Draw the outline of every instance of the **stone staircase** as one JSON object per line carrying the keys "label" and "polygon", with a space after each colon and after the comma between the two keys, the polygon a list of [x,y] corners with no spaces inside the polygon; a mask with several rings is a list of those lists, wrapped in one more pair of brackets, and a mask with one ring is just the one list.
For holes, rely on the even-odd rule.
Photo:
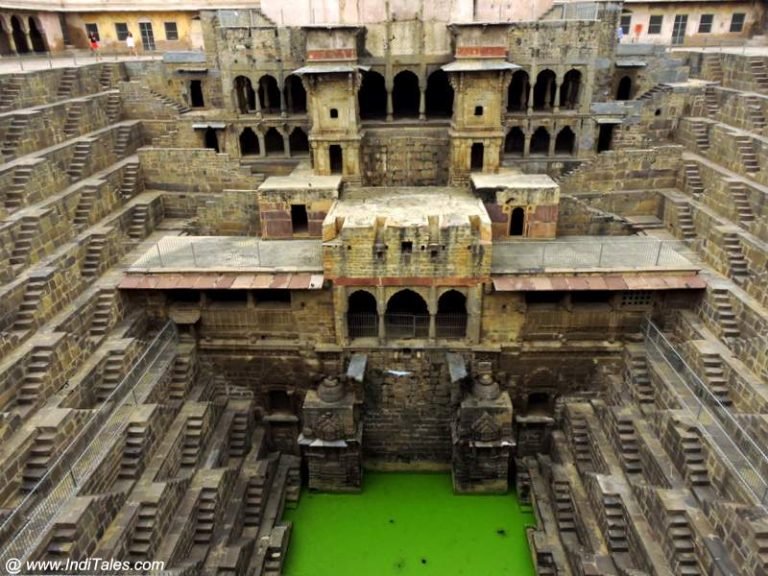
{"label": "stone staircase", "polygon": [[180,114],[182,114],[190,111],[191,109],[185,105],[181,104],[166,96],[155,91],[150,89],[149,91],[152,96],[160,100],[165,104],[173,109]]}
{"label": "stone staircase", "polygon": [[145,423],[135,422],[131,422],[126,429],[126,435],[120,467],[119,476],[120,479],[132,480],[137,479],[141,471],[141,463],[146,441],[147,429]]}
{"label": "stone staircase", "polygon": [[750,136],[740,134],[736,134],[734,138],[741,161],[745,171],[749,174],[753,174],[759,171],[760,169],[756,154]]}
{"label": "stone staircase", "polygon": [[642,405],[647,404],[651,405],[655,403],[655,395],[653,386],[650,380],[647,359],[644,350],[630,351],[629,374],[629,381],[632,389],[632,393],[638,403]]}
{"label": "stone staircase", "polygon": [[125,154],[127,148],[132,134],[132,126],[120,126],[117,130],[114,152],[118,158],[122,158]]}
{"label": "stone staircase", "polygon": [[47,543],[46,552],[47,559],[54,559],[65,560],[70,558],[75,550],[75,545],[78,535],[78,528],[76,523],[72,522],[57,522],[53,527],[51,536]]}
{"label": "stone staircase", "polygon": [[708,124],[702,119],[691,119],[691,129],[694,136],[697,148],[701,150],[705,150],[709,149],[710,145]]}
{"label": "stone staircase", "polygon": [[568,421],[568,425],[570,433],[569,436],[576,463],[583,466],[588,469],[592,469],[593,465],[590,447],[590,442],[588,428],[586,421],[583,416],[576,416],[569,413]]}
{"label": "stone staircase", "polygon": [[5,162],[9,162],[15,158],[15,152],[21,139],[26,132],[30,116],[26,114],[14,116],[8,129],[5,134],[1,152]]}
{"label": "stone staircase", "polygon": [[12,184],[5,192],[5,196],[4,205],[8,211],[17,210],[25,204],[25,192],[27,184],[31,176],[33,169],[31,166],[19,166],[14,171]]}
{"label": "stone staircase", "polygon": [[44,292],[47,280],[44,278],[31,278],[27,283],[22,302],[20,306],[12,328],[13,331],[18,331],[25,332],[33,328],[35,324],[35,315],[39,308],[42,296]]}
{"label": "stone staircase", "polygon": [[130,162],[125,167],[120,189],[120,195],[123,200],[127,200],[131,198],[136,194],[138,187],[139,169],[140,167],[139,162]]}
{"label": "stone staircase", "polygon": [[708,118],[714,119],[716,116],[719,109],[719,105],[717,97],[715,90],[713,86],[706,86],[704,93],[704,104],[706,112]]}
{"label": "stone staircase", "polygon": [[728,383],[723,369],[722,360],[717,353],[709,352],[702,352],[701,360],[703,367],[703,378],[706,383],[707,387],[714,397],[724,406],[731,406],[733,403],[730,397]]}
{"label": "stone staircase", "polygon": [[79,180],[82,176],[91,152],[92,141],[88,140],[78,141],[75,147],[75,149],[72,160],[67,170],[68,173],[72,182]]}
{"label": "stone staircase", "polygon": [[77,68],[65,68],[59,80],[58,84],[57,97],[59,100],[71,96],[77,76]]}
{"label": "stone staircase", "polygon": [[703,54],[702,61],[703,67],[707,69],[709,73],[709,79],[716,82],[723,82],[723,73],[720,56],[719,54]]}
{"label": "stone staircase", "polygon": [[761,90],[768,90],[768,69],[766,69],[766,65],[764,59],[761,57],[751,57],[749,60],[749,68],[756,85]]}
{"label": "stone staircase", "polygon": [[197,508],[197,514],[194,538],[194,543],[206,545],[210,544],[213,534],[216,517],[216,513],[218,493],[215,488],[205,487],[201,490]]}
{"label": "stone staircase", "polygon": [[250,448],[249,427],[249,421],[248,414],[239,412],[234,415],[233,422],[229,438],[229,457],[239,458],[245,456]]}
{"label": "stone staircase", "polygon": [[723,233],[723,248],[726,254],[729,266],[729,273],[731,277],[737,284],[742,285],[747,279],[749,275],[748,266],[741,248],[739,236],[733,232]]}
{"label": "stone staircase", "polygon": [[641,464],[636,431],[633,423],[630,418],[619,418],[616,423],[616,432],[618,436],[620,452],[625,472],[628,474],[637,474],[642,473],[642,464]]}
{"label": "stone staircase", "polygon": [[668,540],[673,548],[674,560],[673,564],[676,568],[676,573],[682,576],[700,576],[702,575],[697,558],[693,532],[683,511],[674,511],[669,514],[666,531]]}
{"label": "stone staircase", "polygon": [[182,449],[181,462],[181,467],[187,468],[196,466],[199,456],[203,441],[203,416],[191,416],[186,423],[184,441]]}
{"label": "stone staircase", "polygon": [[65,135],[71,138],[80,134],[80,125],[82,120],[83,108],[83,101],[74,101],[69,109],[63,129]]}
{"label": "stone staircase", "polygon": [[686,190],[690,193],[693,198],[699,200],[706,190],[702,181],[698,163],[692,160],[685,160],[683,166],[685,178],[685,184]]}
{"label": "stone staircase", "polygon": [[115,123],[119,121],[121,114],[121,108],[122,104],[120,94],[118,93],[113,93],[108,96],[106,107],[105,111],[107,118],[110,123]]}
{"label": "stone staircase", "polygon": [[749,200],[749,194],[746,185],[740,182],[731,182],[729,185],[729,190],[734,202],[740,223],[748,227],[750,223],[756,219]]}
{"label": "stone staircase", "polygon": [[567,481],[554,481],[552,489],[555,508],[555,514],[559,531],[562,533],[574,533],[576,530],[574,505],[571,497],[570,486]]}
{"label": "stone staircase", "polygon": [[94,338],[100,339],[109,331],[114,305],[116,293],[112,290],[101,290],[98,294],[94,311],[89,330],[89,335]]}
{"label": "stone staircase", "polygon": [[696,238],[696,231],[692,215],[689,204],[683,200],[678,201],[674,201],[677,208],[678,225],[684,240],[691,240]]}
{"label": "stone staircase", "polygon": [[90,216],[95,202],[98,195],[98,187],[94,185],[85,185],[82,189],[75,211],[73,222],[75,229],[79,232],[87,228],[90,222]]}
{"label": "stone staircase", "polygon": [[762,112],[762,108],[760,104],[760,100],[754,95],[750,94],[745,94],[743,97],[745,101],[745,105],[751,124],[757,131],[762,132],[766,126],[766,120]]}
{"label": "stone staircase", "polygon": [[626,519],[624,515],[623,506],[620,497],[616,495],[604,495],[603,502],[606,520],[606,528],[605,535],[610,552],[628,552]]}
{"label": "stone staircase", "polygon": [[32,249],[33,243],[39,231],[39,222],[37,218],[31,217],[27,217],[22,219],[19,233],[14,242],[14,246],[9,259],[10,264],[15,267],[22,268],[27,264]]}
{"label": "stone staircase", "polygon": [[128,234],[129,238],[136,240],[142,240],[146,235],[148,219],[149,219],[149,206],[146,204],[136,204],[132,211],[131,223],[129,227]]}
{"label": "stone staircase", "polygon": [[109,350],[102,369],[102,376],[95,391],[95,395],[96,401],[100,403],[106,400],[123,380],[125,369],[125,350]]}
{"label": "stone staircase", "polygon": [[287,475],[285,497],[286,503],[290,505],[294,505],[298,504],[301,492],[301,477],[299,463],[297,460],[288,468]]}
{"label": "stone staircase", "polygon": [[102,257],[107,241],[107,235],[104,233],[94,233],[90,236],[84,260],[81,275],[87,279],[93,279],[99,275],[102,261]]}
{"label": "stone staircase", "polygon": [[681,437],[682,454],[686,471],[686,475],[692,486],[699,487],[709,486],[710,482],[700,439],[694,428],[685,432]]}
{"label": "stone staircase", "polygon": [[153,552],[153,535],[158,509],[158,502],[142,502],[137,514],[137,518],[128,548],[128,558],[132,561],[145,560],[149,558]]}
{"label": "stone staircase", "polygon": [[102,64],[101,71],[99,77],[99,84],[101,88],[105,90],[109,89],[113,86],[115,69],[112,65],[106,64]]}
{"label": "stone staircase", "polygon": [[34,349],[26,366],[23,379],[18,388],[17,393],[17,404],[22,405],[36,404],[40,400],[43,395],[45,386],[48,379],[48,373],[52,367],[52,361],[53,351],[49,348],[40,347]]}
{"label": "stone staircase", "polygon": [[56,434],[54,430],[46,429],[40,429],[33,442],[28,455],[22,476],[21,490],[25,492],[30,492],[39,482],[47,472],[56,448]]}
{"label": "stone staircase", "polygon": [[737,320],[731,304],[730,293],[726,288],[713,288],[712,293],[713,302],[715,307],[719,325],[722,329],[722,336],[726,339],[740,338],[741,333]]}
{"label": "stone staircase", "polygon": [[21,92],[22,81],[20,77],[16,76],[11,76],[3,87],[2,92],[0,95],[0,112],[5,112],[11,110],[14,106]]}

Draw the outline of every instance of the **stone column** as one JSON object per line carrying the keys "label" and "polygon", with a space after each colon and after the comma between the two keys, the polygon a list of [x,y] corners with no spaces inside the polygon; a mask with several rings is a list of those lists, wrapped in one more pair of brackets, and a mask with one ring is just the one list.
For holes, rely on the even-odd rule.
{"label": "stone column", "polygon": [[554,112],[558,112],[559,110],[560,93],[561,89],[561,85],[556,82],[555,87],[554,111]]}
{"label": "stone column", "polygon": [[553,104],[550,99],[551,97],[552,89],[551,91],[553,79],[548,76],[546,85],[545,90],[545,96],[544,107],[547,111],[551,109]]}
{"label": "stone column", "polygon": [[534,84],[529,81],[528,84],[528,89],[527,110],[527,114],[531,114],[533,112],[534,92]]}
{"label": "stone column", "polygon": [[376,295],[378,320],[378,332],[379,344],[383,344],[386,339],[385,323],[386,305],[386,301],[384,288],[382,286],[378,286]]}
{"label": "stone column", "polygon": [[392,89],[388,87],[387,91],[386,114],[386,121],[390,123],[393,119],[393,108]]}
{"label": "stone column", "polygon": [[426,120],[425,109],[425,96],[426,90],[420,86],[419,88],[420,90],[419,113],[419,120]]}
{"label": "stone column", "polygon": [[524,141],[523,158],[528,158],[530,154],[530,150],[531,138],[528,133],[524,131],[523,133],[524,135]]}
{"label": "stone column", "polygon": [[282,132],[280,132],[283,136],[284,149],[284,153],[285,157],[291,157],[289,140],[289,135],[287,135]]}
{"label": "stone column", "polygon": [[[261,103],[259,95],[259,85],[257,82],[256,87],[254,94],[255,96],[254,101],[255,107],[255,111],[258,117],[261,117],[262,115]],[[253,82],[251,85],[253,89]],[[263,151],[263,146],[262,149]]]}
{"label": "stone column", "polygon": [[283,81],[283,86],[278,86],[280,95],[280,109],[281,117],[286,117],[287,115],[286,109],[285,94],[285,89],[284,91],[285,86]]}
{"label": "stone column", "polygon": [[553,129],[553,133],[551,134],[550,135],[548,152],[548,156],[550,157],[554,156],[556,140],[556,130]]}
{"label": "stone column", "polygon": [[[256,135],[259,142],[259,156],[263,157],[266,156],[265,142],[264,135],[262,132],[256,132]],[[258,98],[257,101],[258,103]]]}

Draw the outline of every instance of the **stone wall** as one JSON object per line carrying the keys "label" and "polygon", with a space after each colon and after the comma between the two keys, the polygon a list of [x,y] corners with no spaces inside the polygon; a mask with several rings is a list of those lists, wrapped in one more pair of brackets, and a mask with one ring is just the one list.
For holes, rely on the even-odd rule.
{"label": "stone wall", "polygon": [[362,156],[363,182],[365,186],[411,186],[444,185],[448,179],[449,152],[450,142],[447,128],[367,128],[363,139],[361,152]]}
{"label": "stone wall", "polygon": [[245,168],[240,167],[239,163],[226,154],[220,154],[208,149],[170,149],[144,148],[138,151],[146,188],[162,190],[189,192],[221,192],[225,189],[242,190],[255,190],[261,181],[255,177]]}

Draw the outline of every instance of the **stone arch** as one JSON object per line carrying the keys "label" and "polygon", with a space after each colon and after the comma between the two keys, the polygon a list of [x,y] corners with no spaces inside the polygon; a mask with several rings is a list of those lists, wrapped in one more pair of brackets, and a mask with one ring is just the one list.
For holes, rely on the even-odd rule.
{"label": "stone arch", "polygon": [[37,18],[31,16],[28,18],[29,34],[30,40],[32,45],[31,48],[34,52],[42,53],[47,51],[46,41],[42,33],[42,29]]}
{"label": "stone arch", "polygon": [[560,100],[559,104],[561,108],[570,109],[574,109],[578,108],[580,98],[582,75],[580,71],[575,69],[571,69],[565,74],[560,91]]}
{"label": "stone arch", "polygon": [[447,74],[443,70],[439,69],[431,73],[428,78],[425,99],[425,111],[427,117],[451,117],[453,113],[454,91],[451,85]]}
{"label": "stone arch", "polygon": [[239,137],[241,156],[254,155],[261,155],[261,148],[258,136],[250,127],[244,128]]}
{"label": "stone arch", "polygon": [[30,49],[27,42],[26,35],[23,28],[21,20],[18,16],[14,15],[11,18],[11,26],[12,34],[16,48],[17,53],[22,54],[30,52]]}
{"label": "stone arch", "polygon": [[284,89],[284,100],[286,104],[286,109],[289,114],[305,114],[307,111],[307,94],[301,79],[297,76],[292,74],[285,78]]}
{"label": "stone arch", "polygon": [[309,154],[310,148],[308,137],[305,131],[300,127],[296,127],[290,132],[289,139],[289,147],[291,152],[291,156],[304,156]]}
{"label": "stone arch", "polygon": [[616,95],[616,100],[630,100],[632,93],[632,80],[630,76],[624,75],[620,80],[618,84]]}
{"label": "stone arch", "polygon": [[507,110],[512,112],[519,111],[526,111],[528,104],[529,93],[530,87],[530,79],[528,73],[524,70],[518,70],[513,73],[508,89],[507,106]]}
{"label": "stone arch", "polygon": [[517,206],[512,209],[509,214],[508,233],[509,236],[525,236],[525,222],[526,218],[525,207]]}
{"label": "stone arch", "polygon": [[404,118],[411,118],[418,117],[419,113],[420,92],[418,76],[413,72],[409,70],[403,70],[394,77],[392,102],[393,100],[393,112],[394,116]]}
{"label": "stone arch", "polygon": [[285,154],[284,139],[283,134],[278,131],[276,127],[271,127],[266,132],[264,138],[264,151],[266,156],[284,156]]}
{"label": "stone arch", "polygon": [[510,156],[515,156],[522,157],[524,152],[525,142],[525,135],[523,131],[520,127],[512,127],[506,136],[504,146],[504,154]]}
{"label": "stone arch", "polygon": [[541,126],[536,129],[531,138],[530,150],[530,154],[546,155],[549,153],[550,135],[548,131],[545,127]]}
{"label": "stone arch", "polygon": [[363,74],[362,83],[358,93],[358,100],[361,119],[385,118],[387,113],[387,94],[384,76],[372,70]]}
{"label": "stone arch", "polygon": [[347,329],[349,338],[374,337],[378,337],[378,325],[379,321],[377,301],[375,296],[369,291],[363,289],[359,289],[348,295],[347,302]]}
{"label": "stone arch", "polygon": [[558,133],[555,140],[555,153],[572,155],[574,153],[575,145],[575,135],[571,127],[565,125]]}
{"label": "stone arch", "polygon": [[438,299],[435,321],[436,336],[439,338],[462,338],[466,337],[467,320],[467,300],[466,295],[459,291],[454,289],[449,289],[442,293]]}
{"label": "stone arch", "polygon": [[258,94],[261,111],[266,114],[274,114],[280,112],[280,106],[281,98],[277,80],[271,74],[265,74],[259,78],[258,87]]}
{"label": "stone arch", "polygon": [[249,78],[245,76],[240,75],[234,78],[234,88],[238,111],[241,113],[248,113],[254,111],[256,108],[256,93]]}
{"label": "stone arch", "polygon": [[391,295],[387,302],[385,317],[385,327],[387,336],[391,338],[426,338],[429,334],[429,310],[426,300],[418,293],[410,289],[403,289]]}
{"label": "stone arch", "polygon": [[556,76],[554,72],[548,68],[538,73],[534,88],[533,101],[533,110],[549,110],[555,105],[556,81]]}

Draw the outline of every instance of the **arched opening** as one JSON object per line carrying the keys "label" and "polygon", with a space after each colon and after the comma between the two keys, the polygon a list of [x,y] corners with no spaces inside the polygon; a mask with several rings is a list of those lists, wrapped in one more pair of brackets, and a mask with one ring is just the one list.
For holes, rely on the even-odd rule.
{"label": "arched opening", "polygon": [[471,162],[470,169],[473,171],[482,171],[484,164],[484,143],[473,143],[471,147]]}
{"label": "arched opening", "polygon": [[329,145],[329,160],[330,170],[332,174],[343,174],[343,152],[341,146],[337,144]]}
{"label": "arched opening", "polygon": [[0,55],[12,55],[13,53],[11,47],[9,36],[8,32],[7,32],[3,23],[0,23]]}
{"label": "arched opening", "polygon": [[524,111],[527,109],[530,85],[529,74],[523,70],[518,70],[513,75],[508,90],[507,110],[512,112],[519,111]]}
{"label": "arched opening", "polygon": [[190,80],[190,102],[192,107],[204,107],[204,98],[201,80]]}
{"label": "arched opening", "polygon": [[517,127],[513,127],[508,133],[505,139],[504,150],[505,155],[522,157],[523,156],[525,141],[525,136],[521,128]]}
{"label": "arched opening", "polygon": [[537,154],[540,155],[546,155],[549,153],[550,135],[546,128],[540,126],[533,134],[531,139],[530,150],[531,155]]}
{"label": "arched opening", "polygon": [[22,28],[21,23],[18,17],[14,15],[11,19],[12,34],[16,48],[17,53],[21,54],[30,52],[29,47],[27,43],[26,36]]}
{"label": "arched opening", "polygon": [[527,414],[548,414],[551,410],[551,403],[550,394],[543,392],[536,392],[529,394],[527,402]]}
{"label": "arched opening", "polygon": [[597,151],[598,153],[603,151],[610,150],[612,145],[613,133],[614,128],[615,124],[601,124],[599,127],[599,133],[597,147]]}
{"label": "arched opening", "polygon": [[252,86],[250,79],[244,76],[237,76],[234,81],[238,111],[242,114],[248,113],[254,111],[256,107],[256,94]]}
{"label": "arched opening", "polygon": [[219,146],[218,137],[215,129],[209,127],[205,130],[204,137],[204,144],[205,148],[212,149],[217,153],[220,151]]}
{"label": "arched opening", "polygon": [[546,69],[538,74],[534,90],[534,95],[533,110],[549,110],[554,106],[556,87],[556,76],[553,71]]}
{"label": "arched opening", "polygon": [[560,90],[560,108],[573,109],[578,108],[581,85],[581,72],[577,70],[573,69],[567,72],[564,77],[563,83]]}
{"label": "arched opening", "polygon": [[281,156],[285,154],[284,141],[282,134],[275,128],[271,127],[265,134],[264,140],[265,144],[265,152],[267,156]]}
{"label": "arched opening", "polygon": [[386,118],[387,96],[384,77],[380,74],[374,71],[369,71],[363,74],[362,84],[358,93],[358,99],[361,119]]}
{"label": "arched opening", "polygon": [[46,52],[47,50],[44,38],[38,26],[36,21],[33,17],[29,17],[28,24],[29,22],[29,35],[31,42],[33,51],[38,52]]}
{"label": "arched opening", "polygon": [[444,118],[452,116],[453,111],[454,91],[449,81],[448,75],[442,70],[437,70],[428,76],[425,100],[426,113],[427,117]]}
{"label": "arched opening", "polygon": [[241,133],[239,137],[241,156],[254,155],[258,155],[262,152],[260,150],[260,145],[258,137],[250,127],[246,127]]}
{"label": "arched opening", "polygon": [[440,296],[438,303],[438,308],[435,320],[436,336],[439,338],[464,338],[466,335],[467,319],[466,298],[463,294],[455,290],[449,290]]}
{"label": "arched opening", "polygon": [[309,143],[308,136],[301,127],[295,127],[289,136],[289,147],[292,156],[304,156],[309,154]]}
{"label": "arched opening", "polygon": [[395,117],[408,118],[418,117],[419,109],[420,94],[418,77],[411,71],[405,70],[397,74],[394,79],[393,96],[393,113]]}
{"label": "arched opening", "polygon": [[287,110],[289,114],[303,114],[307,112],[307,97],[306,92],[300,78],[294,75],[289,75],[285,80],[284,94]]}
{"label": "arched opening", "polygon": [[429,314],[427,305],[423,298],[414,291],[406,289],[397,293],[390,298],[387,304],[385,319],[386,334],[388,338],[424,338],[429,336]]}
{"label": "arched opening", "polygon": [[619,82],[616,95],[616,100],[627,100],[631,99],[632,83],[632,79],[628,76],[623,76]]}
{"label": "arched opening", "polygon": [[375,297],[367,291],[359,290],[352,293],[348,298],[347,317],[348,338],[378,337],[378,316],[377,305]]}
{"label": "arched opening", "polygon": [[570,127],[566,126],[557,134],[555,142],[555,154],[564,154],[573,155],[575,144],[575,135]]}
{"label": "arched opening", "polygon": [[261,110],[265,114],[280,113],[280,93],[276,79],[270,75],[264,75],[259,79],[258,94]]}
{"label": "arched opening", "polygon": [[523,236],[525,227],[525,209],[522,207],[516,207],[510,212],[508,234],[510,236]]}

